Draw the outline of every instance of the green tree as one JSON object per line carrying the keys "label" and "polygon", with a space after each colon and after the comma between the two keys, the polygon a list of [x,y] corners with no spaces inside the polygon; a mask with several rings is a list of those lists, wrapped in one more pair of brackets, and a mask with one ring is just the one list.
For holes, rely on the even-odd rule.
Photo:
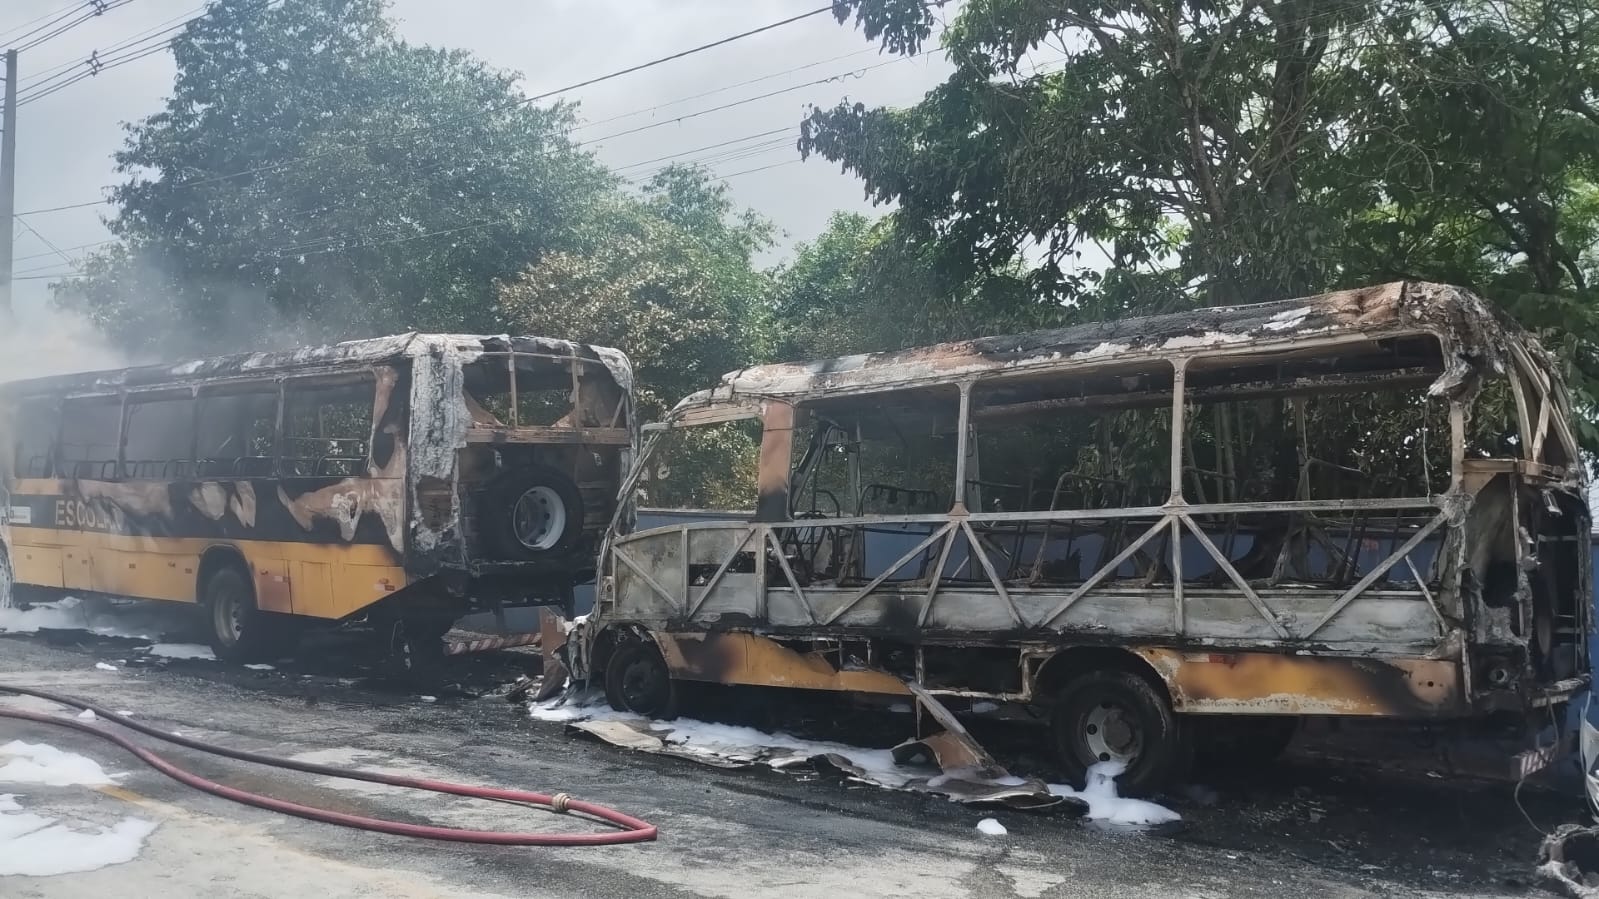
{"label": "green tree", "polygon": [[1033,329],[1061,323],[1068,310],[1046,298],[1041,300],[1030,293],[1018,267],[953,280],[941,272],[934,253],[908,239],[894,218],[875,221],[855,213],[834,213],[826,230],[812,242],[799,244],[792,260],[774,270],[772,302],[780,359],[808,359],[896,349],[986,334]]}
{"label": "green tree", "polygon": [[755,254],[771,244],[771,225],[752,213],[735,209],[724,186],[699,169],[674,167],[657,174],[644,188],[642,199],[614,195],[591,210],[571,249],[547,253],[536,262],[498,285],[498,312],[511,327],[521,331],[616,346],[629,354],[636,369],[641,409],[657,417],[683,396],[714,384],[722,373],[770,358],[769,278],[752,266]]}
{"label": "green tree", "polygon": [[[1599,396],[1594,341],[1595,190],[1599,137],[1599,15],[1587,0],[1224,0],[1210,3],[970,0],[943,36],[955,72],[917,104],[901,110],[848,104],[813,111],[802,124],[801,151],[823,155],[862,177],[870,197],[898,204],[894,228],[955,284],[1021,265],[1036,293],[1060,298],[1074,316],[1101,318],[1205,304],[1251,302],[1404,275],[1460,282],[1483,292],[1561,349],[1585,409]],[[894,53],[917,52],[932,36],[934,9],[915,0],[839,0],[837,12]]]}
{"label": "green tree", "polygon": [[56,286],[58,303],[83,310],[126,347],[165,353],[211,352],[288,340],[322,340],[408,329],[495,330],[493,283],[566,246],[588,208],[612,192],[615,179],[566,139],[570,107],[534,107],[516,90],[514,74],[493,70],[464,52],[412,46],[395,37],[381,0],[286,0],[282,3],[216,3],[173,43],[178,76],[164,110],[132,125],[116,165],[129,178],[112,192],[117,212],[108,224],[122,243],[88,261],[85,276]]}

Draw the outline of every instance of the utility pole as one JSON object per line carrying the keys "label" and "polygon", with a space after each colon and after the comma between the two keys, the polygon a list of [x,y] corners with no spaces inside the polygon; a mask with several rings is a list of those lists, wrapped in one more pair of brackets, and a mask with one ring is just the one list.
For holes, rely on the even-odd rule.
{"label": "utility pole", "polygon": [[0,225],[4,230],[0,235],[0,322],[8,322],[13,314],[12,297],[15,223],[14,196],[15,189],[17,80],[18,52],[13,48],[5,53],[5,87],[2,132],[0,136]]}

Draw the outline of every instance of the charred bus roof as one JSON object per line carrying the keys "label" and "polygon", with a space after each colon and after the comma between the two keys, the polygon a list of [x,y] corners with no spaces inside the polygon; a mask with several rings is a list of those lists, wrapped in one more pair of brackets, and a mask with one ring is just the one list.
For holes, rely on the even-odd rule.
{"label": "charred bus roof", "polygon": [[1009,336],[986,337],[898,351],[863,354],[806,363],[762,365],[727,373],[717,387],[695,393],[678,404],[677,413],[767,398],[799,401],[813,398],[890,391],[1078,367],[1096,369],[1143,366],[1180,357],[1206,356],[1281,358],[1297,351],[1343,343],[1340,355],[1350,358],[1380,352],[1393,355],[1393,345],[1405,338],[1436,338],[1411,349],[1412,362],[1432,370],[1434,394],[1450,394],[1473,387],[1479,374],[1503,372],[1512,358],[1555,383],[1554,367],[1536,342],[1496,314],[1484,299],[1462,288],[1432,283],[1406,281],[1252,305],[1211,308],[1085,324]]}
{"label": "charred bus roof", "polygon": [[163,363],[11,381],[0,385],[0,396],[63,395],[112,392],[127,389],[288,374],[305,374],[427,355],[455,354],[464,363],[482,355],[512,353],[556,359],[572,359],[596,363],[607,369],[624,390],[631,390],[631,367],[624,354],[615,349],[557,339],[529,336],[441,334],[413,332],[282,351],[242,353],[175,363]]}

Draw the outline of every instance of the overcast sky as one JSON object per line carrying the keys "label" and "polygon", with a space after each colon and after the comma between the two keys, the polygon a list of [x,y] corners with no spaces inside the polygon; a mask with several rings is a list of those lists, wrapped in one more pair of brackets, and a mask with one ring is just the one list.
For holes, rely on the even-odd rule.
{"label": "overcast sky", "polygon": [[[594,145],[599,159],[628,176],[647,175],[657,164],[623,167],[740,138],[750,139],[686,158],[750,149],[750,156],[707,160],[728,182],[737,201],[771,218],[785,234],[784,246],[816,236],[834,209],[872,211],[858,181],[821,159],[800,163],[792,144],[808,104],[830,106],[844,98],[873,105],[907,105],[946,77],[949,69],[937,51],[912,60],[882,55],[857,32],[826,14],[565,95],[579,103],[585,126],[574,137],[585,140],[836,75],[838,79]],[[403,36],[412,42],[467,49],[493,65],[522,73],[526,94],[537,94],[765,24],[820,6],[817,0],[394,0],[391,11]],[[114,179],[110,154],[122,143],[122,125],[160,110],[175,73],[168,52],[113,69],[19,108],[16,209],[21,212],[95,200]],[[134,0],[20,55],[19,82],[25,92],[30,79],[148,31],[152,33],[198,13],[201,0]],[[44,241],[77,258],[83,251],[74,248],[106,239],[101,206],[25,216],[37,235],[19,226],[16,253],[18,310],[45,302],[47,276],[69,267]],[[9,44],[28,20],[72,8],[79,0],[6,0],[0,4],[0,45]],[[676,100],[768,75],[777,76],[682,103]],[[780,129],[794,129],[756,139],[750,136]]]}

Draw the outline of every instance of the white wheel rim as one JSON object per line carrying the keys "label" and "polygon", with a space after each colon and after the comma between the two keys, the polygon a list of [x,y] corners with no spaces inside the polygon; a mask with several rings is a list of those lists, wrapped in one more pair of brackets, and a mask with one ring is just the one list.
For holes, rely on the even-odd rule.
{"label": "white wheel rim", "polygon": [[242,609],[236,597],[229,594],[225,594],[214,600],[213,613],[215,632],[225,645],[232,645],[238,642],[243,628]]}
{"label": "white wheel rim", "polygon": [[1142,751],[1143,737],[1134,718],[1128,711],[1106,701],[1095,707],[1086,717],[1083,727],[1083,740],[1090,754],[1098,761],[1117,761],[1130,764]]}
{"label": "white wheel rim", "polygon": [[518,500],[513,509],[513,526],[516,538],[522,545],[532,550],[547,550],[553,547],[561,540],[567,526],[567,510],[564,502],[554,489],[541,485],[530,488]]}

